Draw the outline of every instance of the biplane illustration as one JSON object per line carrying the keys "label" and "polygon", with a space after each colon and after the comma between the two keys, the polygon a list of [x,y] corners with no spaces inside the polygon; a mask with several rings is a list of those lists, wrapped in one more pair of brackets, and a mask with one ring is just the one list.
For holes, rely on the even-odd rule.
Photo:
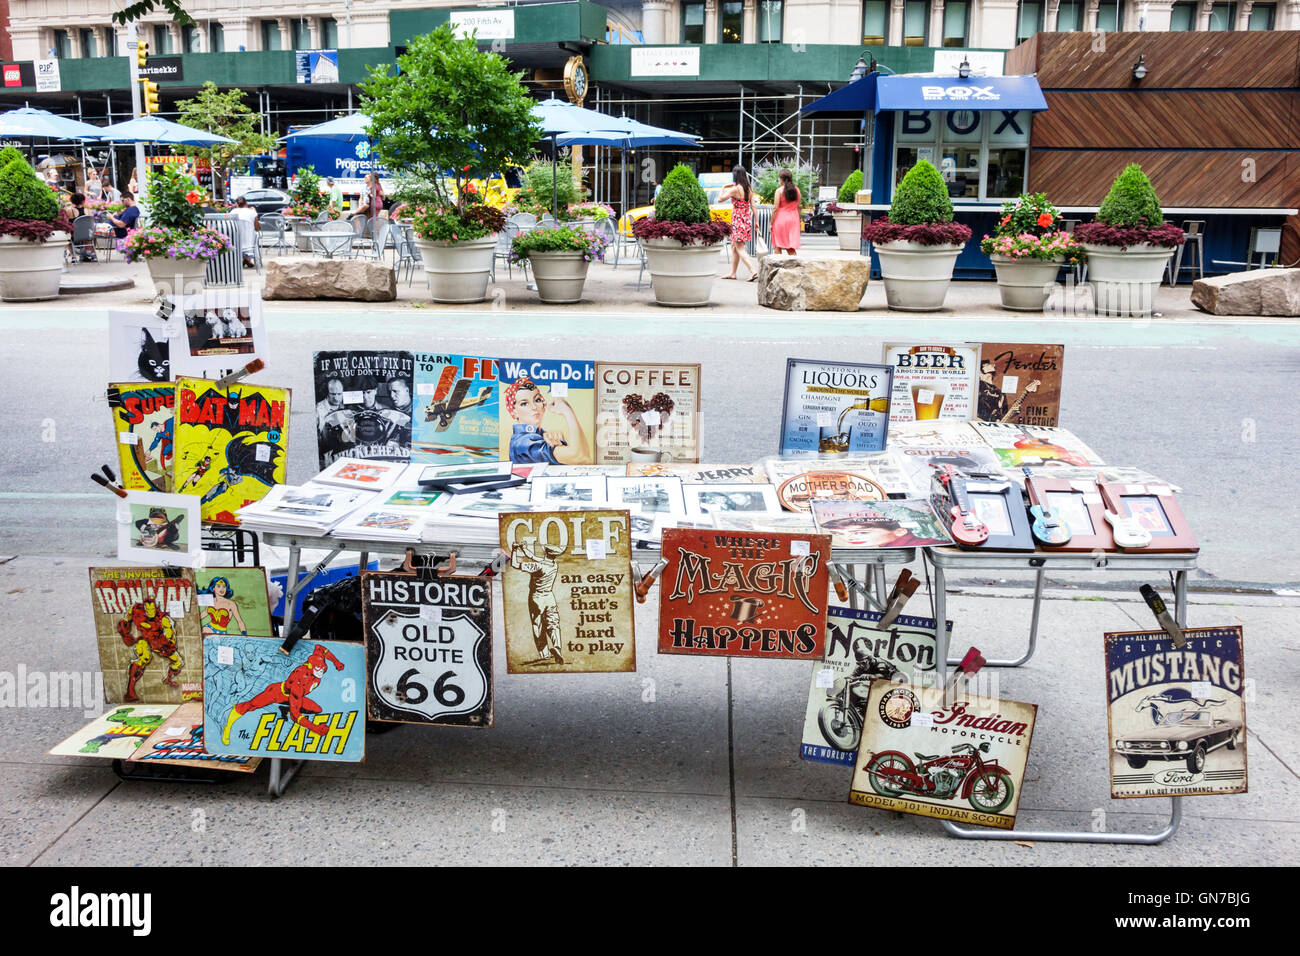
{"label": "biplane illustration", "polygon": [[[442,432],[450,426],[457,413],[485,404],[492,398],[493,386],[483,386],[475,397],[466,401],[465,398],[471,386],[471,380],[462,377],[455,385],[451,393],[440,401],[432,401],[425,409],[425,422],[439,421],[435,432]],[[447,370],[454,372],[454,367]]]}

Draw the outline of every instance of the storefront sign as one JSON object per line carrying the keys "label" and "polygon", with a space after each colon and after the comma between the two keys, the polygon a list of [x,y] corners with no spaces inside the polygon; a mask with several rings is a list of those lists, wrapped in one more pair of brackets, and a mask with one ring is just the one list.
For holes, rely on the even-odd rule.
{"label": "storefront sign", "polygon": [[963,61],[969,65],[971,77],[1003,76],[1004,64],[1004,56],[1003,52],[951,49],[935,49],[933,72],[942,75],[957,75]]}
{"label": "storefront sign", "polygon": [[157,81],[182,81],[184,77],[182,56],[169,56],[157,57],[149,57],[146,65],[139,68],[139,76]]}
{"label": "storefront sign", "polygon": [[464,37],[474,34],[477,40],[515,39],[514,10],[507,9],[488,11],[451,11],[450,22],[457,37]]}
{"label": "storefront sign", "polygon": [[696,46],[666,47],[651,47],[633,46],[630,51],[630,76],[700,76],[700,48]]}
{"label": "storefront sign", "polygon": [[30,61],[21,63],[5,64],[3,68],[4,87],[32,87],[36,85],[34,66]]}
{"label": "storefront sign", "polygon": [[303,50],[295,51],[296,63],[296,82],[300,84],[323,84],[339,82],[338,51],[331,49]]}
{"label": "storefront sign", "polygon": [[38,92],[52,92],[61,90],[61,85],[59,63],[57,59],[35,60],[35,85]]}

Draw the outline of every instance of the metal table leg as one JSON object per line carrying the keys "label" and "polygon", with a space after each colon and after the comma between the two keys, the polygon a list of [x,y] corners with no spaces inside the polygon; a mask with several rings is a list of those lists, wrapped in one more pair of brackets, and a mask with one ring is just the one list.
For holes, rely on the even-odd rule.
{"label": "metal table leg", "polygon": [[[983,666],[987,667],[1018,667],[1030,660],[1036,650],[1043,590],[1045,575],[1045,570],[1040,568],[1036,572],[1035,584],[1028,644],[1025,653],[1017,659],[987,660]],[[947,663],[951,666],[956,666],[961,660],[957,658],[948,658]],[[936,573],[936,589],[940,588],[937,582],[942,578]],[[940,570],[936,566],[936,572]]]}

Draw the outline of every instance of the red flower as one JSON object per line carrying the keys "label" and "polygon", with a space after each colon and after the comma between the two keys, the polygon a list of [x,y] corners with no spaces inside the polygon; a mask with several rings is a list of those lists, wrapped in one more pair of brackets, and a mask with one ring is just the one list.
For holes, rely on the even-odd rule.
{"label": "red flower", "polygon": [[1002,218],[999,224],[1001,226],[1006,226],[1009,221],[1011,217],[1010,213]]}
{"label": "red flower", "polygon": [[465,193],[476,194],[478,191],[476,187],[473,183],[469,183],[464,187]]}
{"label": "red flower", "polygon": [[200,194],[194,191],[191,191],[186,194],[186,199],[189,204],[197,204],[201,199]]}
{"label": "red flower", "polygon": [[1042,213],[1037,217],[1037,223],[1040,227],[1047,228],[1052,224],[1053,218],[1050,214]]}
{"label": "red flower", "polygon": [[465,171],[469,171],[471,167],[470,165],[467,165],[462,168],[463,173]]}

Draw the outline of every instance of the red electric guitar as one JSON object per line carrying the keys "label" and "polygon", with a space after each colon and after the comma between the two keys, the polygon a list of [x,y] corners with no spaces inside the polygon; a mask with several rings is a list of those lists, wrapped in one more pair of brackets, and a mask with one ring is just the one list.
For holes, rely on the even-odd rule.
{"label": "red electric guitar", "polygon": [[948,512],[951,518],[950,533],[954,540],[960,544],[968,546],[977,546],[984,543],[989,537],[990,531],[973,510],[965,492],[965,480],[952,465],[943,465],[938,468],[938,478],[947,490],[952,504]]}

